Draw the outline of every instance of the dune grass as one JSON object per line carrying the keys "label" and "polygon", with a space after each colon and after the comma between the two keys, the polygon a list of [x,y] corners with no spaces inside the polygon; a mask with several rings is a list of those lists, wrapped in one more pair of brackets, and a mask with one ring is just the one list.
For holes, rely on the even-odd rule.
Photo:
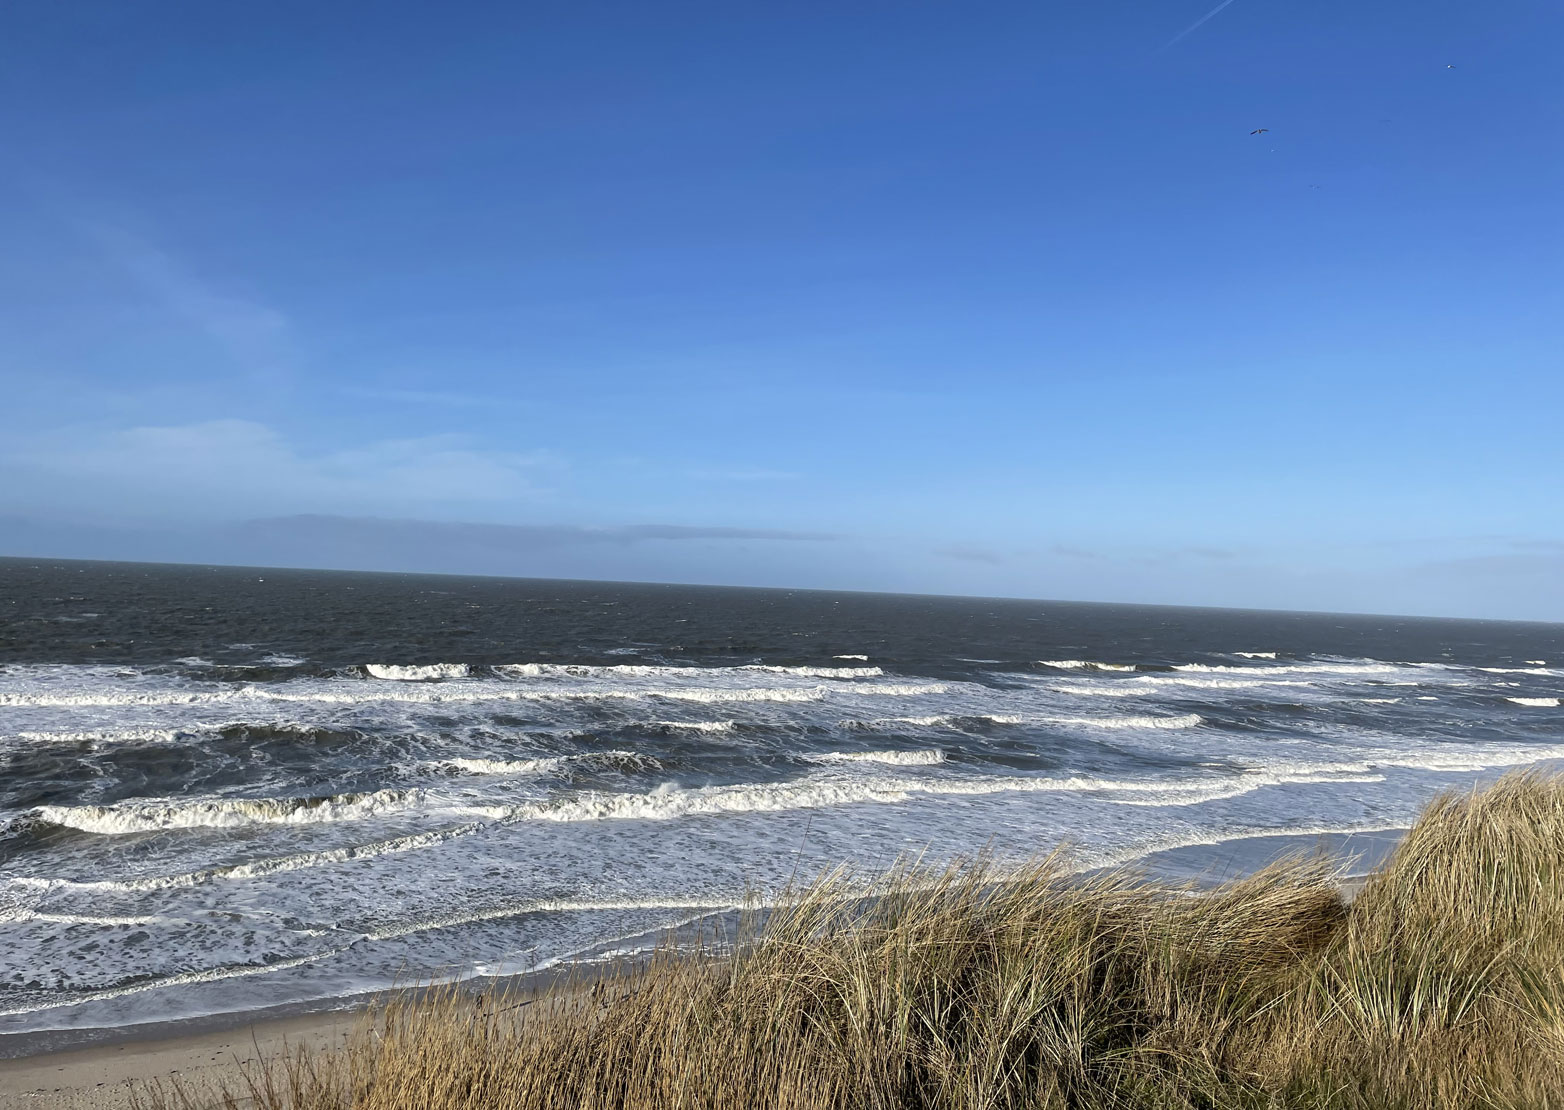
{"label": "dune grass", "polygon": [[555,992],[532,1005],[454,991],[388,1000],[342,1052],[279,1058],[225,1092],[175,1086],[141,1092],[150,1110],[212,1105],[276,1110],[522,1110],[526,1108],[1145,1108],[1564,1108],[1564,778],[1515,773],[1479,792],[1440,798],[1350,904],[1323,863],[1291,860],[1197,897],[1121,873],[1081,882],[1056,855],[1004,872],[983,861],[937,873],[904,867],[866,900],[845,874],[825,877],[750,923],[729,955],[670,950],[580,990]]}

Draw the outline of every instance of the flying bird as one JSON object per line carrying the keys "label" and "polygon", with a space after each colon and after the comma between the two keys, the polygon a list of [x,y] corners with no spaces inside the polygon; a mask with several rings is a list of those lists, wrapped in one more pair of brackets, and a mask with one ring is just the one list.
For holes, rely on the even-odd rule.
{"label": "flying bird", "polygon": [[1250,135],[1259,135],[1267,133],[1271,129],[1267,128],[1259,128],[1250,132]]}

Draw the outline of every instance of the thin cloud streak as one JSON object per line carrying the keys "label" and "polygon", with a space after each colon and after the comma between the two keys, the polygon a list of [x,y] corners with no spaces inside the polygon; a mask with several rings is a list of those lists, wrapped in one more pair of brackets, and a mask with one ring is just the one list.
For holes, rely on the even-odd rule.
{"label": "thin cloud streak", "polygon": [[1169,49],[1229,6],[1235,0],[1222,0],[1222,2],[1199,19],[1169,40],[1162,48],[1164,50]]}
{"label": "thin cloud streak", "polygon": [[260,301],[221,292],[197,276],[189,266],[156,245],[117,226],[76,217],[72,222],[78,234],[99,249],[110,263],[129,278],[136,288],[163,312],[202,333],[225,354],[237,370],[255,376],[291,375],[299,360],[290,319],[286,314]]}

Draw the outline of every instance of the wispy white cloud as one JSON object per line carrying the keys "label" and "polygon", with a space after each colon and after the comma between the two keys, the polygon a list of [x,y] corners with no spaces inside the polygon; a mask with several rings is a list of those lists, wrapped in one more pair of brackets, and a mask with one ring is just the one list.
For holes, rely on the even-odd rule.
{"label": "wispy white cloud", "polygon": [[155,309],[197,331],[222,351],[237,370],[252,375],[279,375],[291,372],[299,360],[294,327],[286,313],[252,296],[241,296],[200,275],[196,268],[150,240],[109,223],[78,219],[74,223],[81,235],[95,246],[111,266],[123,273]]}
{"label": "wispy white cloud", "polygon": [[548,495],[542,479],[562,469],[559,461],[546,452],[484,450],[457,436],[387,439],[317,451],[308,450],[261,423],[236,418],[170,426],[144,426],[108,431],[72,427],[10,438],[0,450],[0,473],[10,472],[9,494],[0,494],[0,504],[50,503],[87,509],[198,512],[210,517],[282,512],[433,512],[439,515],[480,505],[498,506],[537,501]]}

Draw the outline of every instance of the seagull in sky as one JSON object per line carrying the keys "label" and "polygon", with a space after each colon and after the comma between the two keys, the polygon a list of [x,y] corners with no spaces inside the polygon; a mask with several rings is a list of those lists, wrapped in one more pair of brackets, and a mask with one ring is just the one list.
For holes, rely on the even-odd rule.
{"label": "seagull in sky", "polygon": [[1261,135],[1267,133],[1271,129],[1267,128],[1259,128],[1250,132],[1250,135]]}

